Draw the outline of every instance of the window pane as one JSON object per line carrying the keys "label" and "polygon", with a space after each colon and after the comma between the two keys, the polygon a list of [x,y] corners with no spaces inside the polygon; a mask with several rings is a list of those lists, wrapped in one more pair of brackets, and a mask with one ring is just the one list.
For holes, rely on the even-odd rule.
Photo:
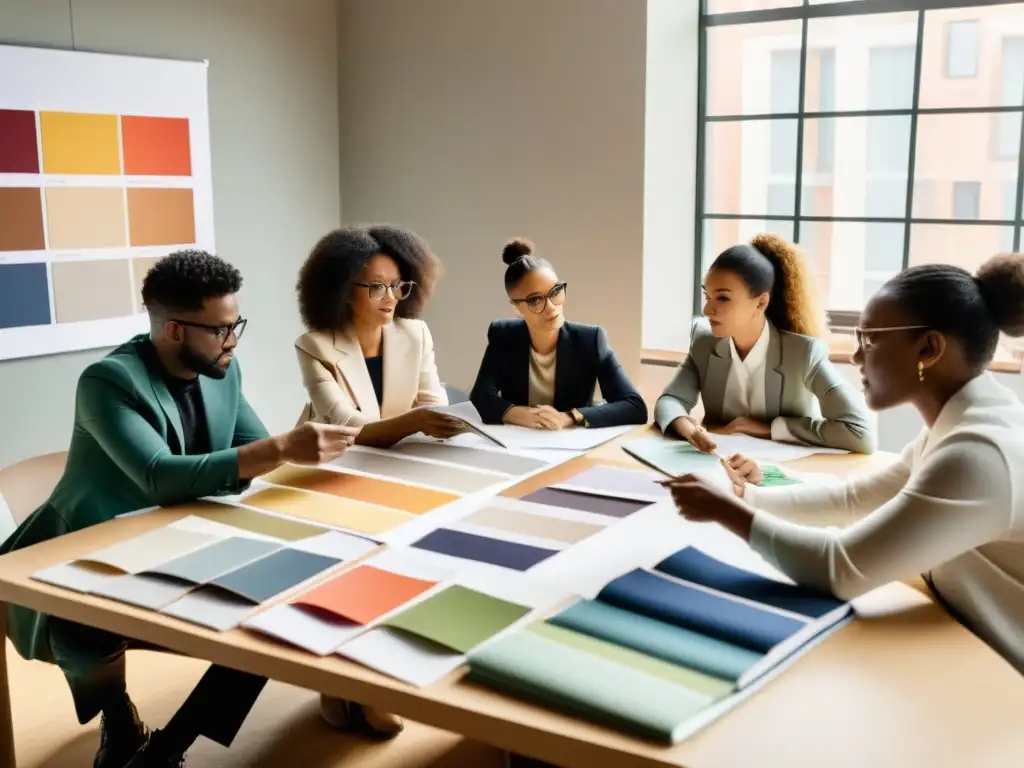
{"label": "window pane", "polygon": [[[1024,94],[1024,36],[1019,37],[1006,37],[1002,41],[1000,72],[1000,105],[1019,105]],[[996,129],[994,156],[1001,157],[1016,155],[1019,151],[1021,124],[1021,113],[1010,113],[998,115],[994,118],[997,124]]]}
{"label": "window pane", "polygon": [[703,230],[702,274],[706,272],[710,265],[721,252],[734,245],[748,242],[757,234],[768,232],[775,233],[792,242],[793,236],[793,221],[753,219],[730,220],[714,219],[705,219]]}
{"label": "window pane", "polygon": [[715,26],[707,29],[707,64],[706,87],[708,115],[795,113],[799,102],[799,66],[802,22],[792,21]]}
{"label": "window pane", "polygon": [[962,267],[973,274],[988,258],[1001,251],[1007,237],[1012,238],[1012,227],[946,224],[914,224],[911,229],[910,265],[933,263],[946,263]]}
{"label": "window pane", "polygon": [[976,185],[977,218],[999,220],[1006,216],[1005,185],[1017,183],[1017,148],[1007,157],[992,157],[989,146],[998,130],[997,114],[920,115],[918,121],[915,179],[923,184],[932,185],[937,193],[929,200],[921,199],[915,194],[912,214],[917,218],[965,218],[957,214],[957,203],[964,203],[963,213],[969,210],[967,195],[974,194],[963,187],[958,193],[954,188],[957,182],[970,181]]}
{"label": "window pane", "polygon": [[909,109],[912,105],[917,21],[917,13],[894,13],[811,19],[808,23],[808,57],[804,106],[807,112],[832,111],[859,111],[869,109]]}
{"label": "window pane", "polygon": [[904,237],[904,225],[887,223],[802,221],[800,229],[800,243],[808,258],[826,308],[836,310],[859,310],[882,283],[901,269]]}
{"label": "window pane", "polygon": [[705,212],[710,213],[748,214],[754,217],[768,214],[789,215],[793,213],[795,195],[786,196],[780,190],[782,185],[795,184],[797,120],[754,120],[707,123],[705,135]]}
{"label": "window pane", "polygon": [[[856,217],[869,216],[904,217],[906,205],[906,184],[909,159],[910,116],[881,116],[842,118],[807,118],[804,125],[804,167],[801,215]],[[827,156],[829,163],[821,163],[823,142],[832,144],[841,150]]]}
{"label": "window pane", "polygon": [[727,13],[798,6],[802,4],[802,0],[707,0],[707,14]]}
{"label": "window pane", "polygon": [[974,19],[964,21],[952,21],[947,24],[946,33],[946,76],[950,78],[973,77],[977,76],[978,54],[978,31],[979,23]]}
{"label": "window pane", "polygon": [[926,12],[923,44],[920,107],[968,107],[1024,104],[1024,61],[1018,40],[1024,37],[1024,3],[967,7]]}
{"label": "window pane", "polygon": [[980,205],[981,185],[977,182],[953,182],[953,218],[960,219],[978,219],[980,214]]}

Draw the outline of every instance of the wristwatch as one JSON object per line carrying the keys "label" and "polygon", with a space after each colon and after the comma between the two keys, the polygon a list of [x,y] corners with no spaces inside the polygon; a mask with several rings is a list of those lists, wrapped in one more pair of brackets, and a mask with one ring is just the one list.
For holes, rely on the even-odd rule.
{"label": "wristwatch", "polygon": [[576,408],[571,410],[570,414],[572,418],[575,425],[576,426],[588,427],[589,426],[585,418]]}

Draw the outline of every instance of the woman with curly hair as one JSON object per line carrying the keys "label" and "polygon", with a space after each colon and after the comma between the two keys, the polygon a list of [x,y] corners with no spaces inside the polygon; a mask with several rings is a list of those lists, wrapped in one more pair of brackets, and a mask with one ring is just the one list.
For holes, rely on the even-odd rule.
{"label": "woman with curly hair", "polygon": [[440,272],[440,262],[423,240],[407,229],[379,224],[371,227],[347,227],[330,232],[318,242],[301,268],[297,286],[299,310],[308,331],[295,342],[299,364],[309,399],[301,419],[362,427],[356,443],[385,448],[419,431],[434,437],[450,437],[462,431],[461,423],[449,416],[416,407],[428,404],[447,404],[447,394],[439,379],[435,363],[433,341],[425,322],[417,319],[429,299]]}
{"label": "woman with curly hair", "polygon": [[760,234],[749,243],[732,246],[717,257],[705,277],[703,319],[694,322],[689,353],[655,406],[655,421],[666,434],[674,432],[705,453],[717,449],[713,437],[689,415],[701,396],[705,423],[724,432],[871,453],[876,443],[863,400],[830,363],[828,346],[819,338],[825,326],[817,309],[816,293],[804,257],[794,246],[774,234]]}

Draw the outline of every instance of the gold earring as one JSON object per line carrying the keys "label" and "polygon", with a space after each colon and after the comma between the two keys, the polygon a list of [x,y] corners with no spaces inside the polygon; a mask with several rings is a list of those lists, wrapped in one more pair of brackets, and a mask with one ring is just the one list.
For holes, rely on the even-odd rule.
{"label": "gold earring", "polygon": [[924,365],[922,361],[918,361],[918,374],[919,382],[923,383],[925,380],[924,369]]}

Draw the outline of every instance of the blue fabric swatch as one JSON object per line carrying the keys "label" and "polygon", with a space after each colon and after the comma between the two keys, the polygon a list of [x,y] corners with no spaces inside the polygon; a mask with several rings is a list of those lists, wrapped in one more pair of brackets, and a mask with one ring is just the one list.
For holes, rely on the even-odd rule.
{"label": "blue fabric swatch", "polygon": [[672,625],[598,601],[581,600],[548,620],[548,622],[676,664],[727,680],[735,681],[749,668],[761,659],[761,654],[690,630]]}
{"label": "blue fabric swatch", "polygon": [[50,299],[46,263],[24,263],[0,265],[0,329],[44,325],[50,324]]}
{"label": "blue fabric swatch", "polygon": [[779,582],[724,563],[693,547],[686,547],[655,566],[657,570],[683,580],[816,619],[842,607],[843,601],[808,588]]}
{"label": "blue fabric swatch", "polygon": [[524,571],[557,553],[557,550],[550,550],[448,529],[437,529],[412,545],[417,548],[448,555],[459,558],[483,562],[520,571]]}
{"label": "blue fabric swatch", "polygon": [[261,603],[303,582],[321,572],[339,563],[337,559],[293,549],[281,549],[273,553],[214,579],[210,584],[230,591],[256,603]]}
{"label": "blue fabric swatch", "polygon": [[658,575],[637,569],[609,583],[597,597],[601,601],[672,624],[697,631],[730,643],[764,653],[805,626],[803,622],[676,583]]}

